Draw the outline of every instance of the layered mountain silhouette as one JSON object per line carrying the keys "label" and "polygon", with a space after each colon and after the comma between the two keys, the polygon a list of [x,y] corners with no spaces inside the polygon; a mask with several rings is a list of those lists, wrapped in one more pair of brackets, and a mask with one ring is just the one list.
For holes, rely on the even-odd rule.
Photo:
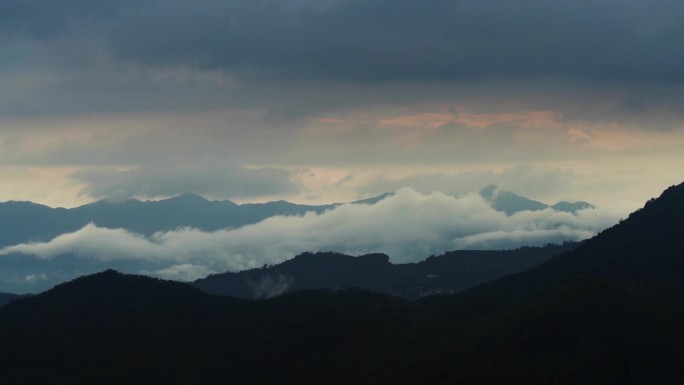
{"label": "layered mountain silhouette", "polygon": [[[29,202],[21,202],[13,201],[0,203],[0,247],[30,242],[43,242],[48,241],[59,235],[76,231],[89,223],[93,223],[100,227],[121,228],[148,236],[156,232],[174,230],[180,227],[191,227],[206,231],[233,228],[255,223],[277,215],[286,216],[303,215],[307,212],[321,213],[339,206],[339,203],[326,205],[304,205],[281,201],[263,203],[237,204],[228,200],[211,201],[195,194],[188,193],[172,198],[159,201],[141,201],[132,199],[121,202],[99,201],[70,209],[50,207]],[[482,191],[482,196],[490,201],[495,209],[509,213],[525,210],[540,210],[548,206],[490,186]],[[562,202],[552,208],[565,211],[574,211],[592,206],[584,202],[574,203]],[[355,204],[374,204],[393,195],[393,193],[385,193],[372,198],[351,202]]]}
{"label": "layered mountain silhouette", "polygon": [[[189,261],[185,264],[192,267],[178,273],[164,272],[171,264],[157,263],[155,259],[139,257],[130,252],[130,258],[104,258],[107,248],[103,247],[85,252],[78,248],[92,239],[101,239],[95,234],[100,228],[125,229],[132,236],[143,234],[149,241],[156,232],[174,231],[183,228],[192,228],[207,232],[244,226],[257,223],[273,216],[303,216],[306,212],[322,213],[340,206],[336,204],[314,206],[300,205],[282,201],[254,204],[236,204],[230,201],[211,201],[195,194],[184,194],[171,199],[143,202],[136,200],[117,202],[101,201],[71,209],[52,208],[27,202],[0,202],[0,248],[23,244],[55,241],[46,248],[54,251],[59,250],[59,255],[43,256],[24,254],[17,249],[8,255],[5,251],[0,259],[0,290],[14,293],[39,292],[76,277],[110,268],[128,272],[142,272],[186,279],[192,279],[229,268],[218,263],[212,266],[205,266],[203,262]],[[349,250],[338,246],[311,245],[288,251],[289,256],[308,250],[317,251],[330,249]],[[536,241],[534,245],[541,245],[548,242],[562,242],[567,239],[577,239],[576,235],[556,234]],[[393,196],[388,192],[369,199],[351,202],[357,205],[374,205]],[[515,248],[525,244],[513,238],[510,242],[476,247]],[[72,242],[77,246],[61,249],[54,247],[61,242]],[[423,258],[428,256],[427,251],[417,253],[410,258]],[[382,251],[383,245],[358,250],[377,250]],[[436,247],[434,253],[445,251],[445,247]],[[54,238],[70,233],[73,237]],[[501,275],[519,270],[502,271]],[[349,217],[349,224],[353,223],[354,218]],[[176,239],[182,235],[171,234]]]}
{"label": "layered mountain silhouette", "polygon": [[508,215],[524,211],[537,211],[550,208],[554,210],[566,212],[575,213],[580,210],[587,209],[591,209],[596,207],[589,203],[581,201],[579,202],[567,202],[563,201],[550,205],[523,197],[511,192],[502,189],[494,185],[490,185],[480,191],[480,195],[487,200],[494,209],[504,212]]}
{"label": "layered mountain silhouette", "polygon": [[264,298],[303,289],[348,288],[357,288],[390,294],[409,299],[414,299],[437,293],[455,293],[475,285],[510,274],[527,270],[549,259],[555,255],[574,249],[578,243],[569,242],[561,245],[552,244],[542,247],[525,247],[513,250],[492,251],[466,250],[449,252],[439,256],[432,256],[418,263],[392,264],[386,254],[372,254],[356,257],[335,253],[305,253],[280,264],[238,272],[229,272],[211,275],[193,282],[194,286],[212,294],[226,295],[245,298]]}
{"label": "layered mountain silhouette", "polygon": [[239,205],[227,200],[221,201],[210,201],[196,194],[184,194],[174,198],[158,201],[146,201],[130,200],[119,202],[100,201],[71,209],[53,208],[28,202],[10,202],[0,203],[0,227],[5,230],[0,235],[0,246],[4,246],[34,241],[47,241],[58,235],[75,231],[92,222],[101,227],[122,228],[141,234],[150,235],[159,231],[167,231],[186,226],[209,231],[252,224],[275,215],[302,215],[308,211],[321,212],[335,207],[335,205],[312,206],[294,204],[283,201],[255,204]]}
{"label": "layered mountain silhouette", "polygon": [[[99,201],[72,209],[54,208],[29,202],[11,202],[0,203],[0,226],[4,231],[0,233],[0,247],[21,243],[50,240],[58,235],[75,231],[92,222],[101,227],[116,228],[123,228],[139,234],[150,235],[156,232],[174,230],[180,227],[191,227],[207,231],[238,227],[259,222],[269,217],[280,215],[287,216],[302,215],[308,212],[322,213],[341,204],[317,205],[303,205],[282,201],[264,203],[239,205],[228,200],[210,201],[199,195],[188,193],[169,199],[158,201],[141,201],[132,199],[121,202]],[[374,204],[392,194],[383,194],[376,197],[352,202],[356,204]]]}
{"label": "layered mountain silhouette", "polygon": [[570,285],[582,280],[590,278],[608,279],[640,295],[671,304],[684,304],[684,184],[666,189],[659,198],[648,201],[644,207],[631,214],[627,219],[579,245],[577,249],[556,258],[520,276],[512,276],[482,287],[496,291],[503,291],[513,294],[523,294],[527,296],[536,294],[538,288],[553,285]]}
{"label": "layered mountain silhouette", "polygon": [[684,268],[684,184],[669,189],[618,225],[529,271],[509,276],[453,295],[435,295],[413,302],[387,295],[357,290],[302,290],[266,300],[253,301],[210,295],[188,285],[107,271],[63,284],[43,294],[12,301],[0,310],[0,373],[8,384],[63,384],[121,383],[212,384],[226,383],[335,384],[679,384],[684,376],[684,316],[681,311],[684,289],[680,283]]}

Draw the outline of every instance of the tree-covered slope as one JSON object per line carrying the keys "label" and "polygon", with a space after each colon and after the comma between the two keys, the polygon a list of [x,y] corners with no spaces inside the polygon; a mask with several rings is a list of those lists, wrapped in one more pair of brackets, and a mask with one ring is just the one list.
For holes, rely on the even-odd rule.
{"label": "tree-covered slope", "polygon": [[435,293],[454,293],[484,282],[532,268],[558,254],[574,249],[578,243],[566,243],[561,245],[549,245],[542,247],[525,247],[513,250],[465,250],[448,252],[439,256],[432,256],[421,262],[405,264],[393,264],[389,262],[389,257],[383,254],[372,254],[356,257],[335,253],[305,253],[279,264],[240,272],[228,272],[214,275],[195,281],[192,285],[210,293],[247,298],[263,298],[303,289],[348,288],[360,288],[399,296],[409,299],[415,299]]}

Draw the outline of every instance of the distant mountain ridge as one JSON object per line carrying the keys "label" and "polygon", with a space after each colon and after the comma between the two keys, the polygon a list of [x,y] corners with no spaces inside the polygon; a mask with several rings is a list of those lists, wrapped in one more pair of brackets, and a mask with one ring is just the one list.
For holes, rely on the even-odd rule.
{"label": "distant mountain ridge", "polygon": [[492,207],[498,211],[504,212],[509,215],[524,211],[537,211],[549,208],[558,211],[568,212],[573,214],[580,210],[587,209],[592,209],[596,207],[587,202],[567,202],[563,201],[550,205],[523,197],[511,192],[502,189],[494,185],[490,185],[480,191],[480,195],[489,202]]}
{"label": "distant mountain ridge", "polygon": [[356,288],[389,294],[409,299],[415,299],[438,293],[455,293],[476,285],[510,274],[527,270],[557,255],[574,249],[579,243],[568,242],[561,245],[549,245],[542,247],[525,247],[512,250],[490,251],[452,251],[439,256],[432,256],[418,263],[392,264],[386,254],[372,254],[355,257],[336,253],[305,253],[277,265],[237,272],[214,274],[194,282],[194,286],[209,293],[246,298],[265,298],[303,289]]}
{"label": "distant mountain ridge", "polygon": [[[157,201],[141,201],[132,199],[120,202],[99,201],[71,209],[55,208],[29,202],[9,201],[0,204],[0,247],[30,242],[45,242],[59,235],[76,231],[91,222],[100,227],[121,228],[148,236],[156,232],[174,230],[180,227],[191,227],[206,231],[212,231],[228,228],[234,228],[256,223],[273,216],[280,215],[287,216],[302,215],[308,212],[322,213],[341,205],[341,203],[322,205],[304,205],[281,201],[258,203],[237,204],[229,200],[211,201],[197,194],[187,193],[173,198]],[[524,198],[490,185],[480,193],[497,210],[510,214],[524,210],[539,210],[550,207],[557,210],[572,212],[593,206],[585,202],[569,203],[564,201],[552,206]],[[356,201],[350,203],[373,205],[395,194],[385,193],[374,197]]]}
{"label": "distant mountain ridge", "polygon": [[[29,202],[8,201],[0,204],[0,247],[28,242],[47,241],[61,234],[73,232],[92,222],[101,227],[122,228],[148,236],[156,232],[174,230],[180,227],[192,227],[206,231],[238,227],[255,223],[276,215],[302,215],[308,212],[322,213],[340,205],[340,203],[324,205],[304,205],[281,201],[263,203],[237,204],[229,200],[211,201],[196,194],[186,193],[173,198],[157,201],[128,200],[120,202],[99,201],[70,209],[50,207]],[[355,204],[374,204],[392,195],[388,193],[367,199],[351,202]]]}
{"label": "distant mountain ridge", "polygon": [[[0,291],[16,293],[39,292],[78,276],[111,268],[127,272],[137,272],[181,279],[195,279],[213,272],[221,272],[235,267],[223,265],[219,261],[208,267],[204,261],[193,262],[193,255],[185,261],[157,263],[161,258],[136,258],[133,251],[127,250],[121,241],[108,247],[87,248],[90,239],[108,242],[109,238],[100,234],[109,232],[102,228],[126,230],[132,238],[141,233],[146,237],[145,242],[155,242],[154,233],[171,231],[174,239],[188,238],[184,231],[174,232],[182,228],[193,228],[205,232],[236,228],[256,223],[275,216],[301,216],[308,212],[321,213],[336,208],[341,204],[319,205],[301,205],[283,201],[252,204],[239,204],[229,201],[211,201],[195,194],[184,194],[161,201],[146,201],[130,200],[119,202],[99,201],[72,209],[52,208],[27,202],[0,202],[0,248],[21,244],[53,242],[45,247],[58,251],[57,243],[72,245],[47,258],[14,252],[2,256],[0,260]],[[395,193],[388,193],[350,203],[360,205],[377,205],[387,199],[389,205],[377,206],[371,211],[381,211],[406,200],[406,192],[395,201],[388,201]],[[287,252],[290,258],[306,250],[317,251],[327,250],[344,251],[344,247],[323,245],[298,248]],[[534,245],[579,238],[561,235],[535,242]],[[494,245],[476,248],[515,248],[525,244],[512,241],[510,245]],[[305,219],[285,222],[311,223],[315,219],[324,220],[331,217]],[[125,251],[113,251],[117,258],[100,257],[110,250],[119,250],[119,246]],[[358,251],[384,251],[382,245]],[[409,258],[425,258],[429,253],[412,254]],[[206,234],[219,239],[224,233]],[[348,217],[348,226],[354,226],[354,218]],[[131,258],[118,258],[125,253],[131,254]],[[435,249],[442,253],[447,247]],[[213,255],[219,255],[222,250],[216,250]],[[59,235],[71,234],[56,240]],[[358,214],[369,210],[356,210]],[[18,247],[26,249],[33,245]],[[486,212],[487,206],[480,206]],[[155,250],[151,245],[146,249]],[[431,198],[428,202],[437,202]]]}

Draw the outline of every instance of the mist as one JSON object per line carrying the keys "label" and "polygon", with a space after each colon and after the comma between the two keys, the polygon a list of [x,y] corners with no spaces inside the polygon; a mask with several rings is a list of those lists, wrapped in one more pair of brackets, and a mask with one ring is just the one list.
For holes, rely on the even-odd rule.
{"label": "mist", "polygon": [[55,283],[51,276],[56,269],[63,274],[62,261],[80,260],[80,268],[103,269],[113,266],[127,272],[145,274],[169,279],[192,280],[217,272],[243,270],[281,262],[307,251],[332,251],[354,255],[379,252],[388,254],[393,263],[411,263],[451,250],[466,249],[507,249],[573,240],[583,240],[616,223],[629,210],[613,207],[582,210],[575,214],[548,210],[521,212],[508,216],[491,208],[478,193],[455,197],[436,192],[425,194],[406,188],[373,205],[345,204],[320,214],[309,212],[302,216],[275,216],[252,225],[210,232],[189,228],[179,228],[173,231],[155,233],[148,237],[121,229],[111,229],[89,224],[75,232],[61,235],[47,242],[20,244],[0,249],[0,266],[6,271],[0,279],[9,280],[7,270],[14,268],[9,261],[21,258],[30,269],[13,278],[16,285],[19,280],[28,290],[33,285]]}

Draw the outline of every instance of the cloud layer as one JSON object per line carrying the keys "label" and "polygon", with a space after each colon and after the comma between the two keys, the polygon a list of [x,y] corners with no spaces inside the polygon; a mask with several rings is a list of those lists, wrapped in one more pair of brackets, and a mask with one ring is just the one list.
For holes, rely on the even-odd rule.
{"label": "cloud layer", "polygon": [[419,3],[411,0],[394,0],[390,6],[383,0],[348,1],[332,0],[325,1],[203,0],[193,2],[149,0],[133,2],[124,0],[87,2],[64,0],[46,7],[42,1],[7,0],[0,3],[0,31],[45,40],[60,36],[88,33],[103,40],[116,57],[152,66],[187,65],[228,70],[244,79],[265,76],[281,79],[319,78],[368,82],[406,80],[479,79],[497,77],[521,78],[555,76],[592,80],[641,82],[682,80],[684,55],[679,48],[684,30],[677,15],[684,14],[684,4],[674,0],[616,2],[609,0],[576,2],[526,0],[513,3],[505,0],[479,1],[426,0]]}
{"label": "cloud layer", "polygon": [[[681,84],[684,79],[684,53],[680,48],[684,27],[677,16],[684,13],[684,4],[675,0],[631,0],[627,3],[608,0],[573,2],[531,0],[511,1],[394,0],[390,6],[383,0],[344,1],[340,0],[200,0],[189,3],[183,0],[93,1],[59,0],[48,5],[38,0],[5,0],[0,3],[0,36],[5,50],[11,53],[0,65],[12,73],[4,82],[13,95],[2,111],[9,114],[31,114],[100,111],[132,111],[217,108],[268,108],[271,116],[293,116],[354,106],[439,100],[475,87],[465,94],[495,96],[512,84],[510,95],[521,101],[534,92],[533,87],[519,88],[534,83],[552,97],[575,87],[585,88],[584,94],[596,99],[611,94],[626,111],[642,111],[682,103]],[[377,86],[407,84],[407,91]]]}
{"label": "cloud layer", "polygon": [[396,194],[374,205],[343,205],[319,215],[312,212],[300,217],[273,217],[253,225],[213,232],[204,232],[189,228],[155,234],[148,238],[119,229],[100,228],[91,224],[74,233],[61,235],[46,243],[22,244],[0,249],[0,262],[9,255],[21,254],[35,261],[36,270],[30,273],[36,276],[46,272],[40,270],[42,261],[57,265],[64,256],[95,262],[95,267],[104,268],[113,263],[135,262],[135,271],[168,278],[193,279],[214,272],[241,270],[284,261],[304,251],[334,251],[356,255],[374,252],[386,252],[394,263],[414,262],[445,251],[460,249],[497,249],[589,238],[600,230],[615,223],[624,212],[606,209],[584,210],[575,215],[548,210],[533,212],[523,212],[510,216],[494,210],[478,195],[474,194],[457,198],[439,193],[424,195],[409,189],[403,189]]}

